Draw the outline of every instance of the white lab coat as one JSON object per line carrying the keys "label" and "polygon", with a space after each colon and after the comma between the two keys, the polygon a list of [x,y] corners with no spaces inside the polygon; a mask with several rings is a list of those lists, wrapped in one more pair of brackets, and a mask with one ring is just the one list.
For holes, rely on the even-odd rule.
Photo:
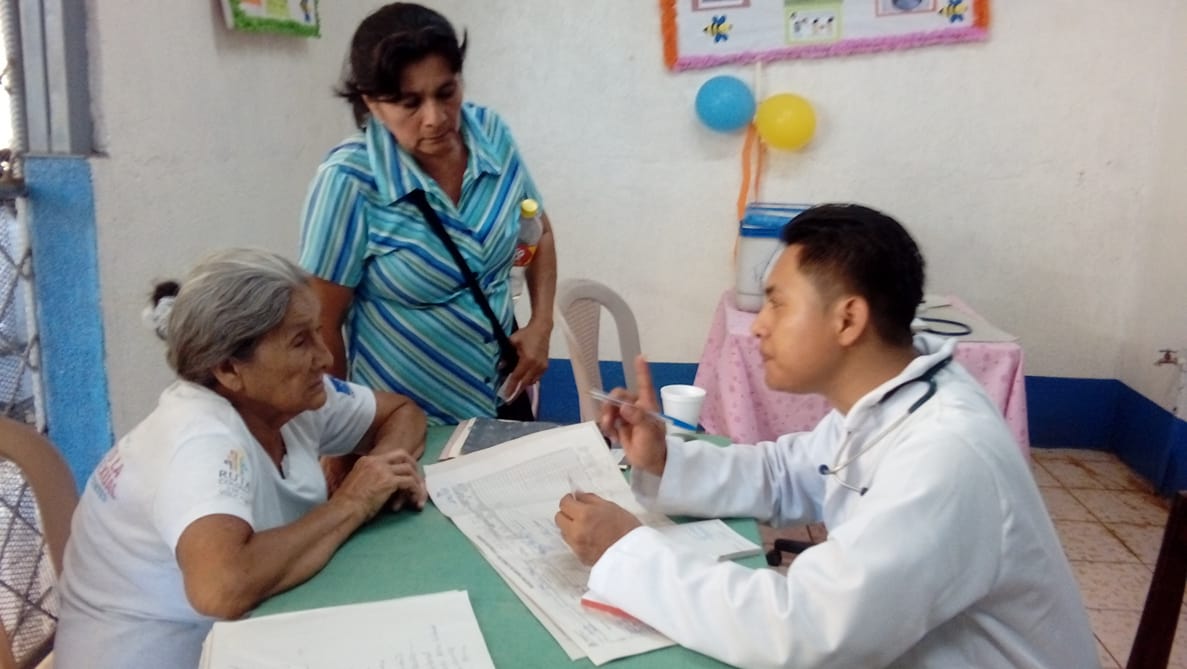
{"label": "white lab coat", "polygon": [[[781,525],[823,520],[829,531],[828,540],[801,553],[784,576],[771,569],[751,569],[679,552],[654,530],[640,527],[614,544],[594,566],[588,583],[591,591],[687,647],[742,667],[934,668],[989,667],[1068,669],[1099,667],[1094,638],[1076,584],[1026,462],[999,413],[975,380],[955,362],[936,374],[937,393],[895,430],[837,474],[855,488],[870,487],[865,496],[841,486],[835,477],[820,474],[822,463],[836,469],[926,393],[927,384],[912,381],[887,398],[887,392],[916,378],[952,352],[955,341],[921,335],[915,345],[924,353],[895,378],[861,398],[846,416],[833,410],[813,432],[785,435],[775,442],[727,447],[671,439],[663,478],[635,471],[631,485],[644,506],[674,514],[717,517],[751,517]],[[843,453],[837,452],[847,431],[852,433]]]}

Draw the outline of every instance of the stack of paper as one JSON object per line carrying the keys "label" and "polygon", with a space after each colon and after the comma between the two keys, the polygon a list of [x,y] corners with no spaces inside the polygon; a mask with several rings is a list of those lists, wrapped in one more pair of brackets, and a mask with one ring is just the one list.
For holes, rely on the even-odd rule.
{"label": "stack of paper", "polygon": [[730,560],[762,554],[762,548],[735,531],[718,518],[656,528],[675,545],[677,550],[682,550],[699,555],[712,556],[719,560]]}
{"label": "stack of paper", "polygon": [[448,667],[452,669],[495,669],[465,590],[439,593],[361,604],[325,608],[237,621],[215,623],[204,644],[200,669],[377,669],[395,667]]}
{"label": "stack of paper", "polygon": [[[587,656],[595,664],[671,645],[671,641],[637,621],[597,614],[581,606],[590,570],[578,561],[564,542],[553,520],[561,497],[578,489],[612,500],[638,516],[645,524],[662,529],[673,524],[666,516],[645,511],[638,505],[593,422],[544,431],[459,458],[425,467],[426,483],[434,503],[468,537],[573,660]],[[685,530],[667,529],[686,550],[717,556],[758,548],[717,520]]]}

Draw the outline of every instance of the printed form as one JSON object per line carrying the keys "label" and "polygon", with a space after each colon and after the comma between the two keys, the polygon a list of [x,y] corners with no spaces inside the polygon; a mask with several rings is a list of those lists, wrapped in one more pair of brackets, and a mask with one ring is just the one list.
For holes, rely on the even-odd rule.
{"label": "printed form", "polygon": [[587,609],[580,604],[591,569],[581,564],[563,541],[554,520],[559,500],[575,487],[616,502],[639,517],[647,525],[661,527],[673,524],[666,516],[645,511],[636,501],[596,427],[589,422],[534,434],[449,461],[425,466],[426,483],[433,502],[471,540],[573,660],[586,655],[596,665],[619,658],[673,645],[670,640],[641,623]]}
{"label": "printed form", "polygon": [[214,624],[204,643],[200,669],[393,669],[399,667],[419,667],[439,669],[495,669],[465,591],[449,591],[377,602],[323,608]]}

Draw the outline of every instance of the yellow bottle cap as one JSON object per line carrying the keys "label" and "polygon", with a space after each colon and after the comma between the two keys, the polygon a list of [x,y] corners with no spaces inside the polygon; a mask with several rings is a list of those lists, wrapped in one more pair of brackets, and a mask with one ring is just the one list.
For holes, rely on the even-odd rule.
{"label": "yellow bottle cap", "polygon": [[521,203],[521,217],[528,218],[534,218],[538,213],[539,209],[539,205],[537,201],[531,198],[525,198]]}

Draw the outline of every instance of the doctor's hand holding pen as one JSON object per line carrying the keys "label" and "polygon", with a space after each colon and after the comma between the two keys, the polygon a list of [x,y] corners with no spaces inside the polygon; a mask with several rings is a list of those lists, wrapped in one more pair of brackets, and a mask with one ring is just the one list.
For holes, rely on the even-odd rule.
{"label": "doctor's hand holding pen", "polygon": [[586,565],[593,565],[609,547],[641,524],[638,518],[617,504],[592,493],[576,491],[561,497],[554,520],[561,533],[562,538],[581,562]]}
{"label": "doctor's hand holding pen", "polygon": [[657,476],[662,476],[666,462],[666,423],[659,417],[659,409],[648,363],[641,353],[634,361],[637,376],[638,394],[622,388],[615,389],[609,395],[610,399],[602,403],[598,423],[603,434],[622,445],[628,462],[635,470],[642,470]]}

